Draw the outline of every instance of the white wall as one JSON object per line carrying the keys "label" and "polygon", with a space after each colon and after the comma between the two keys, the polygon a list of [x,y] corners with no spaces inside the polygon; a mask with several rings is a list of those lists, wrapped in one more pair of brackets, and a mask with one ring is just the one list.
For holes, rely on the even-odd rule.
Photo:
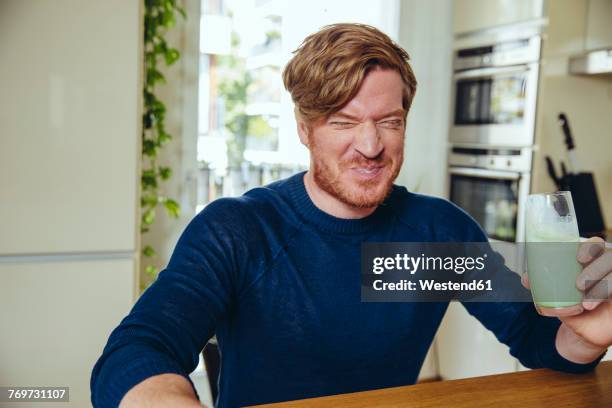
{"label": "white wall", "polygon": [[447,145],[448,136],[452,67],[452,0],[434,0],[425,2],[418,0],[402,0],[400,14],[399,44],[406,49],[411,58],[411,64],[418,82],[417,92],[408,119],[406,137],[404,165],[397,183],[422,193],[446,197]]}
{"label": "white wall", "polygon": [[[452,69],[451,64],[452,48],[452,0],[434,0],[425,2],[418,0],[401,0],[400,6],[399,35],[397,41],[409,54],[411,58],[410,62],[418,82],[417,92],[408,119],[407,125],[403,167],[396,184],[404,185],[410,190],[443,197],[447,196],[446,185],[446,170],[450,88]],[[437,340],[429,351],[420,373],[420,378],[433,378],[439,375],[438,365]]]}

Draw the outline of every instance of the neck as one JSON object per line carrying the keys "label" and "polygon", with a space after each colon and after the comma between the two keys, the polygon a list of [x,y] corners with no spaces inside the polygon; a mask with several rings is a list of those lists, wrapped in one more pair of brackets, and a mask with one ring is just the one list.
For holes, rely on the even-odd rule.
{"label": "neck", "polygon": [[338,218],[349,219],[356,219],[363,218],[373,213],[377,207],[363,208],[349,205],[341,201],[320,187],[315,180],[312,171],[309,170],[304,177],[304,184],[309,197],[316,207],[328,214]]}

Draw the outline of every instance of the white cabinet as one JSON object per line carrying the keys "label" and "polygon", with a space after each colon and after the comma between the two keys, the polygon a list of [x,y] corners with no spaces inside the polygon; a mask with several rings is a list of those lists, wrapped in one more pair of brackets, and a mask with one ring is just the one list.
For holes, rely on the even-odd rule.
{"label": "white cabinet", "polygon": [[[47,261],[0,263],[0,326],[2,330],[2,339],[0,343],[0,384],[19,386],[70,386],[70,407],[89,407],[89,382],[91,371],[111,331],[130,309],[135,288],[133,259],[106,260],[74,261]],[[53,405],[61,408],[60,402]],[[15,407],[24,405],[16,402]]]}
{"label": "white cabinet", "polygon": [[428,351],[425,359],[418,376],[418,381],[425,380],[433,379],[438,377],[439,375],[437,367],[436,352],[436,347],[435,343],[436,341],[434,338],[434,342]]}
{"label": "white cabinet", "polygon": [[90,405],[89,379],[93,367],[111,331],[128,312],[136,295],[139,165],[142,19],[141,0],[64,0],[60,1],[4,1],[0,9],[0,157],[0,384],[20,386],[70,386],[70,403],[53,403],[55,407],[85,407]]}
{"label": "white cabinet", "polygon": [[0,14],[0,121],[2,125],[0,144],[0,255],[5,254],[134,250],[136,245],[139,138],[140,117],[139,112],[139,62],[141,34],[139,27],[141,19],[138,2],[117,0],[105,2],[70,0],[59,2],[11,2],[3,5]]}
{"label": "white cabinet", "polygon": [[493,27],[496,26],[540,18],[543,16],[543,12],[544,0],[523,0],[519,1],[511,0],[455,0],[453,3],[454,8],[453,31],[456,34]]}
{"label": "white cabinet", "polygon": [[441,325],[437,337],[437,343],[439,374],[445,380],[496,374],[515,371],[517,362],[509,353],[509,348],[497,340],[491,331],[486,330],[480,322],[468,313],[459,302],[451,302]]}
{"label": "white cabinet", "polygon": [[603,48],[612,48],[612,0],[589,0],[586,39],[586,49],[591,50]]}

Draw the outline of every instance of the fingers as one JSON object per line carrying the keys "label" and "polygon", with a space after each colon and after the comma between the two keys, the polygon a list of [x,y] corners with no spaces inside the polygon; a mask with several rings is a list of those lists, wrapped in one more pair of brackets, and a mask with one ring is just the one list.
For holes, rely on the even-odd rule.
{"label": "fingers", "polygon": [[604,252],[605,248],[605,242],[602,238],[598,237],[593,237],[580,244],[576,257],[577,261],[583,265],[587,265]]}
{"label": "fingers", "polygon": [[593,310],[603,301],[612,298],[612,251],[606,251],[605,247],[605,243],[600,237],[594,237],[582,243],[579,248],[576,259],[580,263],[584,266],[583,270],[577,278],[576,286],[580,290],[585,292],[583,306],[587,310]]}
{"label": "fingers", "polygon": [[598,281],[588,289],[584,296],[583,307],[587,310],[592,310],[596,308],[599,304],[605,301],[612,299],[612,273],[610,273],[605,277]]}
{"label": "fingers", "polygon": [[[589,290],[596,285],[608,284],[608,281],[603,279],[612,271],[612,251],[606,251],[597,257],[588,264],[577,277],[576,284],[577,288],[582,291]],[[601,280],[603,283],[599,283]]]}
{"label": "fingers", "polygon": [[586,310],[592,310],[596,308],[602,301],[590,301],[584,300],[582,303],[583,308]]}
{"label": "fingers", "polygon": [[521,283],[525,288],[530,289],[529,278],[527,273],[523,273],[521,276]]}

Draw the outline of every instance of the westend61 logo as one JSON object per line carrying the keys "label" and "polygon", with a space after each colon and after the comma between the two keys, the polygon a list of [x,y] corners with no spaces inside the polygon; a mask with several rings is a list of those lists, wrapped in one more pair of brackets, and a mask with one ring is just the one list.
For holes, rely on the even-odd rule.
{"label": "westend61 logo", "polygon": [[426,271],[433,270],[439,270],[452,271],[458,274],[462,274],[467,271],[477,270],[482,271],[485,267],[485,261],[487,254],[477,257],[456,257],[426,256],[422,254],[416,257],[405,254],[397,254],[393,257],[374,257],[372,271],[375,274],[381,274],[387,270],[403,270],[413,274],[417,273],[420,270]]}
{"label": "westend61 logo", "polygon": [[[465,243],[450,242],[444,243],[376,243],[371,242],[362,244],[361,263],[361,299],[365,302],[414,302],[447,301],[451,300],[489,302],[518,301],[532,301],[529,292],[521,285],[519,276],[505,265],[505,259],[487,242]],[[517,252],[510,257],[521,255]]]}

